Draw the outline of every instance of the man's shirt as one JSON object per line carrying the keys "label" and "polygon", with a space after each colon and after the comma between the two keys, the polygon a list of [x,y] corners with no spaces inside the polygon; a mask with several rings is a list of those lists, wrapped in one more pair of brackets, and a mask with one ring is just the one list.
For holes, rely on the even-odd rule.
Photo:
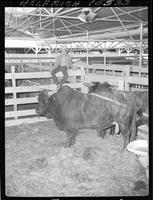
{"label": "man's shirt", "polygon": [[71,63],[72,64],[70,55],[66,54],[61,55],[57,56],[55,64],[56,67],[60,65],[60,66],[64,66],[71,67]]}

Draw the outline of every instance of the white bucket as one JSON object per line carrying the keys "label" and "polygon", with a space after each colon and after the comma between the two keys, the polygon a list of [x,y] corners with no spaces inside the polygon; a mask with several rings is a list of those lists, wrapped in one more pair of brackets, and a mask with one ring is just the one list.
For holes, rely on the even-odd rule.
{"label": "white bucket", "polygon": [[139,156],[147,156],[148,154],[148,144],[147,140],[137,140],[130,142],[127,146],[127,150],[134,153],[135,154]]}
{"label": "white bucket", "polygon": [[140,163],[142,164],[146,171],[147,179],[149,176],[149,170],[148,172],[149,166],[148,151],[148,141],[146,140],[136,140],[132,142],[130,142],[127,146],[127,150],[137,155]]}

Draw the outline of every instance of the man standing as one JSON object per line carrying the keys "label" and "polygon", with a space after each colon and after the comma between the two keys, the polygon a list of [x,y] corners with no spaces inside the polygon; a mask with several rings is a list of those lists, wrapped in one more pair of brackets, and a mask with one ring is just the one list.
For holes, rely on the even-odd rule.
{"label": "man standing", "polygon": [[[63,47],[61,50],[61,55],[57,56],[55,64],[55,69],[51,71],[51,74],[56,85],[60,85],[61,86],[65,81],[66,83],[66,81],[68,77],[67,70],[71,67],[72,63],[71,58],[69,54],[67,54],[67,52]],[[56,78],[56,73],[59,72],[60,70],[63,74],[63,79],[62,79],[60,83],[57,77]]]}

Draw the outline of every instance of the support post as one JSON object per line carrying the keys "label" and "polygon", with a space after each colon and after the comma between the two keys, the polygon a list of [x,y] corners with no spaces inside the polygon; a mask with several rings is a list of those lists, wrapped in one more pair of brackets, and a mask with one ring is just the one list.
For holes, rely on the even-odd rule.
{"label": "support post", "polygon": [[106,48],[106,41],[104,44],[104,67],[106,67],[107,63]]}
{"label": "support post", "polygon": [[19,72],[24,72],[23,61],[21,58],[21,71]]}
{"label": "support post", "polygon": [[88,46],[89,48],[88,43],[89,35],[88,34],[88,30],[87,33],[87,72],[88,74],[89,66],[89,51]]}
{"label": "support post", "polygon": [[143,23],[141,23],[140,26],[140,53],[139,57],[140,55],[139,60],[139,66],[141,69],[142,65],[142,58],[143,44],[143,40],[142,42],[143,38]]}
{"label": "support post", "polygon": [[81,92],[84,93],[88,93],[88,88],[84,85],[85,83],[85,70],[83,66],[81,68]]}
{"label": "support post", "polygon": [[104,67],[106,67],[106,53],[104,56]]}
{"label": "support post", "polygon": [[124,85],[124,89],[125,91],[129,91],[130,87],[129,89],[129,84],[130,70],[130,66],[128,65],[125,66],[124,75],[124,79],[123,77]]}
{"label": "support post", "polygon": [[17,100],[16,91],[16,85],[15,72],[15,66],[13,66],[11,67],[12,79],[12,84],[13,94],[14,104],[14,108],[15,116],[14,114],[15,119],[18,119],[17,115],[17,111],[16,113],[17,109],[17,106],[16,101],[17,103],[16,98]]}

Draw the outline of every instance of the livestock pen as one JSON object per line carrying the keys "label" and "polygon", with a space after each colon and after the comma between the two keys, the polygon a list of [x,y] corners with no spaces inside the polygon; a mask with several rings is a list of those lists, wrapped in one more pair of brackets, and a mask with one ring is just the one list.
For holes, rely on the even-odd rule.
{"label": "livestock pen", "polygon": [[[31,80],[41,84],[39,87],[43,89],[48,89],[50,95],[56,91],[56,85],[52,84],[50,71],[32,72],[15,72],[15,66],[11,66],[11,73],[5,73],[5,79],[12,81],[12,86],[4,88],[6,94],[13,93],[13,99],[5,99],[5,105],[13,105],[15,110],[5,112],[5,119],[6,163],[6,187],[5,191],[7,196],[23,196],[27,197],[34,196],[54,196],[58,197],[63,196],[144,196],[148,195],[148,181],[144,169],[133,154],[127,151],[121,152],[123,140],[120,134],[112,136],[107,133],[104,139],[98,137],[95,130],[86,129],[80,132],[76,140],[76,144],[69,148],[64,148],[64,144],[66,140],[66,136],[64,132],[57,129],[53,121],[43,118],[36,117],[35,109],[22,110],[18,110],[18,105],[29,105],[38,102],[35,92],[39,92],[39,88],[32,86],[16,85],[17,80]],[[79,83],[75,82],[70,83],[72,88],[80,89],[84,93],[84,82],[88,82],[90,75],[100,75],[98,74],[85,74],[84,69],[77,69],[68,71],[69,77],[75,77],[75,81],[77,76],[80,76]],[[34,97],[18,98],[17,93],[29,93],[34,92]],[[124,75],[115,81],[117,76],[114,76],[115,83],[112,78],[109,82],[117,85],[122,79],[123,83],[126,80]],[[146,131],[145,134],[139,134],[137,138],[147,138]],[[140,84],[138,77],[136,83]],[[61,75],[59,72],[58,76],[60,79]],[[99,81],[103,80],[101,75]],[[40,79],[44,80],[40,83]],[[46,84],[45,79],[47,80],[47,86]],[[126,89],[122,87],[121,89]],[[13,120],[8,120],[10,118]]]}
{"label": "livestock pen", "polygon": [[[38,95],[39,89],[34,86],[33,84],[22,80],[34,80],[35,82],[40,84],[42,89],[48,89],[50,92],[50,94],[56,90],[56,86],[52,80],[50,71],[52,66],[48,66],[49,64],[49,60],[45,60],[48,58],[41,58],[42,59],[47,61],[46,66],[41,65],[38,63],[34,63],[26,64],[29,62],[28,58],[32,61],[37,60],[37,62],[40,58],[30,58],[26,57],[26,58],[15,58],[15,62],[7,64],[6,62],[6,67],[9,73],[5,73],[5,81],[9,81],[9,87],[5,87],[5,92],[7,99],[5,99],[5,104],[6,108],[5,119],[11,118],[15,118],[16,119],[22,117],[35,115],[35,111],[31,108],[37,103],[37,98],[34,96]],[[90,83],[93,81],[97,81],[102,82],[106,81],[113,85],[116,85],[119,89],[128,91],[138,89],[144,89],[148,88],[148,69],[136,66],[125,65],[125,66],[112,65],[108,65],[104,66],[99,64],[93,65],[92,63],[88,68],[92,70],[92,73],[85,73],[85,66],[76,65],[76,70],[71,69],[68,74],[69,76],[70,84],[72,88],[81,89],[79,90],[88,92],[85,86],[85,83]],[[62,77],[62,73],[58,73],[58,78]],[[28,108],[25,111],[23,108],[24,106]],[[17,59],[18,59],[22,62],[16,62]]]}
{"label": "livestock pen", "polygon": [[[35,72],[22,72],[17,73],[15,70],[15,66],[11,66],[11,73],[5,73],[5,80],[9,80],[10,81],[12,86],[6,87],[5,88],[5,93],[6,97],[5,102],[5,107],[13,105],[13,110],[11,111],[7,111],[6,109],[5,115],[5,119],[11,118],[15,118],[16,119],[19,117],[29,116],[33,116],[36,114],[34,109],[32,109],[24,110],[24,106],[23,107],[23,108],[18,109],[19,105],[32,104],[34,104],[38,102],[36,95],[38,96],[40,89],[47,89],[49,92],[51,94],[55,92],[57,87],[52,81],[51,76],[49,69],[49,67],[47,71]],[[74,70],[69,70],[68,73],[69,78],[71,87],[79,90],[83,90],[84,86],[83,81],[84,83],[84,70],[82,69],[78,69]],[[62,73],[60,71],[57,75],[58,79],[62,77]],[[33,83],[34,82],[41,85],[36,87]],[[28,82],[32,80],[31,84]],[[17,84],[19,80],[20,80],[19,84]],[[27,80],[28,81],[23,81],[23,80]],[[35,67],[36,69],[36,64]],[[9,94],[10,96],[7,95]]]}
{"label": "livestock pen", "polygon": [[[9,6],[4,8],[5,16],[5,117],[5,161],[4,179],[3,190],[8,197],[48,197],[56,199],[63,197],[98,197],[119,197],[120,200],[130,196],[135,199],[139,198],[148,199],[150,190],[148,174],[148,163],[144,166],[138,158],[128,148],[122,151],[123,143],[122,134],[117,134],[117,127],[113,136],[109,133],[110,129],[106,130],[104,138],[100,137],[98,131],[90,128],[91,122],[87,117],[88,129],[80,129],[75,144],[68,148],[65,147],[68,135],[65,131],[61,131],[55,117],[62,119],[62,115],[70,114],[69,120],[65,120],[66,125],[80,120],[84,121],[82,116],[87,115],[92,120],[99,119],[99,123],[103,120],[109,121],[107,114],[111,105],[103,112],[101,99],[98,106],[96,101],[89,105],[88,98],[91,94],[79,94],[88,92],[87,85],[92,82],[108,82],[115,89],[130,91],[135,90],[148,90],[148,77],[149,73],[148,66],[151,62],[148,50],[151,40],[148,39],[148,15],[151,16],[150,3],[146,2],[140,6],[131,6],[130,1],[117,1],[124,6],[114,5],[115,1],[101,1],[98,7],[92,7],[95,1],[91,1],[91,7],[52,7],[38,7],[36,1],[32,1],[34,7],[13,7]],[[68,72],[69,86],[76,90],[73,98],[69,95],[64,95],[71,100],[64,100],[68,104],[63,104],[63,92],[59,98],[55,98],[57,94],[49,99],[49,96],[57,91],[50,72],[63,46],[72,59],[72,65]],[[46,112],[52,110],[51,106],[55,106],[47,117],[54,117],[49,119],[37,115],[35,109],[38,103],[38,96],[42,88],[48,90],[49,95],[44,92],[45,100],[42,108],[46,107]],[[146,145],[149,140],[148,126],[139,127],[138,133],[135,142],[145,139]],[[77,104],[73,103],[77,100],[77,95],[84,98]],[[117,97],[118,93],[114,91],[112,98]],[[91,109],[95,104],[97,108],[95,112]],[[102,118],[97,118],[100,110]],[[75,111],[80,110],[79,117]],[[60,72],[57,77],[63,78]],[[105,98],[107,105],[107,101],[115,102]],[[64,108],[64,112],[59,112],[59,110]],[[133,104],[127,104],[133,108]],[[77,117],[73,119],[73,113]],[[74,131],[70,129],[70,135]],[[87,99],[86,104],[83,99]],[[68,108],[72,103],[71,109]],[[41,106],[41,98],[39,100]]]}

